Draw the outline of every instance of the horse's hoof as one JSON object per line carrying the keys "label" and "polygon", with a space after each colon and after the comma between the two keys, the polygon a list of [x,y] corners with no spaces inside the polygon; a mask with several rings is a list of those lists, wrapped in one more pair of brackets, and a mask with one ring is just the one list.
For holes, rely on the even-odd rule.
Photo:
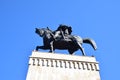
{"label": "horse's hoof", "polygon": [[35,49],[32,51],[36,52],[39,51]]}
{"label": "horse's hoof", "polygon": [[49,53],[55,53],[53,51],[49,51]]}
{"label": "horse's hoof", "polygon": [[83,55],[81,56],[85,56],[87,55]]}

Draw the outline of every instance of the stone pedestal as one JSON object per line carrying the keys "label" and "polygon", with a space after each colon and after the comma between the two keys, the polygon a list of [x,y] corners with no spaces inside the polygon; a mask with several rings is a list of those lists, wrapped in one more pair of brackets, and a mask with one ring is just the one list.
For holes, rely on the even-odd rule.
{"label": "stone pedestal", "polygon": [[37,52],[33,51],[31,56],[30,57],[29,63],[29,67],[27,75],[26,80],[100,80],[99,70],[99,66],[97,61],[96,61],[95,57],[81,56],[70,55],[62,54],[47,53],[43,52]]}

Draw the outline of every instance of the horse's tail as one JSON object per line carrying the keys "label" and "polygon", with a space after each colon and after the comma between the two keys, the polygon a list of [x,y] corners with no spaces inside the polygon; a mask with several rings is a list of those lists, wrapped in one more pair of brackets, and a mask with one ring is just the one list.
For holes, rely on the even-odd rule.
{"label": "horse's tail", "polygon": [[95,51],[97,49],[97,45],[96,45],[95,41],[89,38],[84,38],[83,41],[83,43],[89,43],[94,49]]}

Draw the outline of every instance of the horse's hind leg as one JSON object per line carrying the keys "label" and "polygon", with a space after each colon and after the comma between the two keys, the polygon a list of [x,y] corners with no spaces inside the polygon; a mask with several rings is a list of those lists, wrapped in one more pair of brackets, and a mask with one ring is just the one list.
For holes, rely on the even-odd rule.
{"label": "horse's hind leg", "polygon": [[68,51],[70,55],[74,55],[74,51],[72,49],[68,49]]}
{"label": "horse's hind leg", "polygon": [[81,44],[78,43],[78,45],[81,51],[82,51],[82,55],[85,56],[86,55],[84,49]]}

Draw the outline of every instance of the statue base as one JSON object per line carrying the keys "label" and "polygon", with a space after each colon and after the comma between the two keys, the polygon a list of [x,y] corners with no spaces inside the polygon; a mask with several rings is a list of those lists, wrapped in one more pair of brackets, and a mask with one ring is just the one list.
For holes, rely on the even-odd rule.
{"label": "statue base", "polygon": [[99,69],[99,65],[95,58],[96,57],[80,56],[73,55],[59,54],[49,53],[33,51],[31,56],[30,57],[29,63],[29,67],[27,75],[26,80],[100,80]]}

